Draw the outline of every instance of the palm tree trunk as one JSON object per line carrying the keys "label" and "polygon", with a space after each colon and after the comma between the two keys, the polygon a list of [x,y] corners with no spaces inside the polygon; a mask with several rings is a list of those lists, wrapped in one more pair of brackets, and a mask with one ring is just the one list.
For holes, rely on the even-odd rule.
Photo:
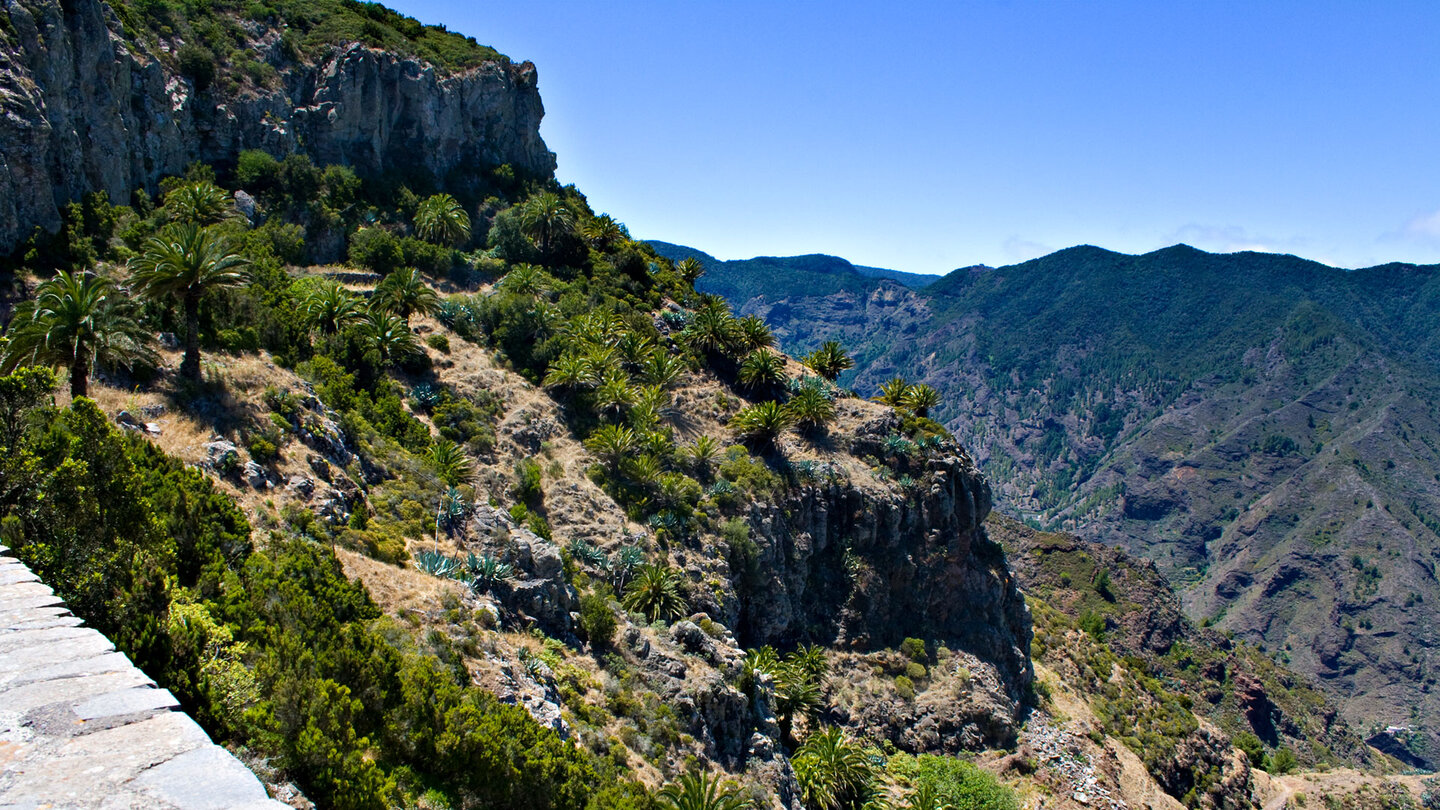
{"label": "palm tree trunk", "polygon": [[200,354],[198,328],[200,295],[194,291],[189,291],[184,294],[185,342],[184,340],[185,354],[180,370],[181,376],[197,382],[201,381]]}
{"label": "palm tree trunk", "polygon": [[88,390],[89,362],[82,356],[77,356],[70,368],[70,389],[72,400],[88,396]]}

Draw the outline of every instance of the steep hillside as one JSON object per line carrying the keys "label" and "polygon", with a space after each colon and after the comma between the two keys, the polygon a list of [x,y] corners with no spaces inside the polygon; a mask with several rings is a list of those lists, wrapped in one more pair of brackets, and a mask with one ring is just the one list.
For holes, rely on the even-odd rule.
{"label": "steep hillside", "polygon": [[8,252],[38,226],[52,232],[60,226],[63,206],[101,190],[115,203],[129,203],[136,188],[155,195],[160,177],[179,174],[195,160],[230,168],[243,149],[261,149],[279,157],[301,151],[319,164],[343,164],[368,177],[390,176],[417,189],[441,186],[456,193],[484,191],[501,165],[512,175],[549,178],[556,162],[537,133],[543,112],[533,64],[515,63],[472,40],[421,24],[378,5],[339,0],[205,3],[20,0],[0,7],[0,148],[0,252]]}
{"label": "steep hillside", "polygon": [[1000,510],[1148,556],[1182,586],[1189,615],[1235,631],[1345,698],[1346,715],[1360,727],[1406,725],[1434,729],[1437,709],[1427,653],[1436,643],[1425,605],[1440,597],[1433,570],[1440,547],[1440,460],[1434,446],[1437,343],[1429,324],[1440,311],[1436,268],[1395,265],[1346,272],[1292,257],[1251,254],[1214,255],[1181,246],[1141,256],[1126,256],[1084,246],[1011,267],[962,269],[919,292],[853,274],[822,288],[807,271],[809,260],[776,260],[762,282],[721,280],[736,307],[764,318],[790,351],[805,352],[828,338],[851,346],[857,367],[841,380],[867,392],[894,374],[930,383],[945,395],[937,417],[969,443],[995,486]]}

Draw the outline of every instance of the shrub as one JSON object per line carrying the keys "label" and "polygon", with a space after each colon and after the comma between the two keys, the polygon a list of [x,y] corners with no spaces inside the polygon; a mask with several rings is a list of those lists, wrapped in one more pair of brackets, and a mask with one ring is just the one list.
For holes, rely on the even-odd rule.
{"label": "shrub", "polygon": [[907,662],[905,676],[913,680],[919,680],[928,676],[928,670],[924,665],[915,661]]}
{"label": "shrub", "polygon": [[542,494],[542,473],[540,463],[533,458],[525,458],[516,462],[514,468],[516,480],[511,493],[521,502],[533,506],[540,502]]}
{"label": "shrub", "polygon": [[933,789],[941,804],[959,810],[1018,810],[1019,804],[1013,791],[999,782],[995,777],[971,763],[956,758],[921,754],[915,761],[914,785],[918,788],[929,786]]}
{"label": "shrub", "polygon": [[586,638],[595,649],[605,649],[611,645],[618,623],[611,607],[608,593],[597,588],[597,591],[582,596],[580,600],[580,625]]}
{"label": "shrub", "polygon": [[177,56],[179,67],[181,74],[191,79],[197,92],[201,92],[208,88],[214,80],[217,71],[215,55],[205,47],[194,44],[185,44],[179,50]]}
{"label": "shrub", "polygon": [[403,258],[398,239],[382,228],[371,227],[360,229],[351,237],[348,254],[351,264],[386,276],[400,266]]}
{"label": "shrub", "polygon": [[247,449],[252,459],[261,464],[267,464],[276,460],[280,456],[275,442],[261,434],[256,433],[249,436],[246,443]]}
{"label": "shrub", "polygon": [[905,638],[900,647],[902,653],[914,661],[924,661],[928,659],[925,642],[917,638]]}
{"label": "shrub", "polygon": [[450,352],[450,344],[447,336],[443,334],[437,333],[429,336],[426,340],[426,344],[437,351],[447,354]]}
{"label": "shrub", "polygon": [[897,675],[894,680],[894,685],[897,693],[904,699],[908,700],[913,698],[915,694],[913,681],[907,675]]}
{"label": "shrub", "polygon": [[1289,748],[1282,747],[1275,750],[1268,759],[1268,769],[1270,773],[1282,775],[1289,773],[1295,769],[1298,764],[1297,758]]}

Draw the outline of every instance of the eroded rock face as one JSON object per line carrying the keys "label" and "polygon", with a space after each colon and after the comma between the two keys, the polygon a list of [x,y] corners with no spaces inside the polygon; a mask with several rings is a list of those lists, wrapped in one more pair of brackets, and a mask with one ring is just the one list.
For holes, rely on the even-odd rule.
{"label": "eroded rock face", "polygon": [[[1033,673],[1028,655],[1031,636],[1030,615],[999,546],[988,540],[982,524],[991,507],[990,487],[962,450],[954,446],[911,473],[917,483],[903,490],[864,487],[845,479],[802,487],[779,503],[752,507],[748,522],[758,553],[740,616],[725,618],[739,629],[746,646],[814,641],[858,651],[897,646],[906,636],[937,640],[972,655],[996,671],[1009,723],[988,723],[965,730],[965,745],[1005,743],[1013,734],[1013,724]],[[893,425],[879,425],[861,434],[890,435]]]}
{"label": "eroded rock face", "polygon": [[366,175],[392,169],[428,173],[444,185],[463,184],[489,168],[508,163],[521,172],[546,178],[553,173],[555,158],[538,134],[543,111],[532,63],[492,62],[448,76],[426,63],[352,43],[335,47],[315,63],[297,62],[283,52],[277,32],[257,26],[249,46],[279,70],[281,87],[225,94],[218,86],[199,92],[155,55],[125,39],[115,13],[100,0],[24,0],[7,5],[14,36],[0,36],[0,252],[8,252],[37,226],[52,230],[60,225],[60,207],[94,190],[105,190],[115,202],[126,202],[137,187],[154,192],[160,177],[180,173],[194,160],[228,165],[240,150],[255,148],[280,156],[303,150],[318,164],[343,163]]}

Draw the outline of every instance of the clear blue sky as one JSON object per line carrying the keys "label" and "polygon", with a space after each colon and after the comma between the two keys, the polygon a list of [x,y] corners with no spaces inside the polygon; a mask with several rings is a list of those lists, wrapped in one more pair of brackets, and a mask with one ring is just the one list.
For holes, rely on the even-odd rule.
{"label": "clear blue sky", "polygon": [[515,58],[536,62],[547,113],[541,133],[559,158],[558,177],[587,193],[593,207],[627,223],[633,235],[687,244],[723,258],[826,252],[863,264],[934,274],[975,263],[1006,264],[1083,242],[1132,253],[1183,241],[1207,250],[1272,249],[1352,268],[1392,260],[1440,263],[1440,2],[1219,2],[1215,0],[910,2],[562,2],[558,0],[396,0],[390,5],[427,23],[443,23]]}

